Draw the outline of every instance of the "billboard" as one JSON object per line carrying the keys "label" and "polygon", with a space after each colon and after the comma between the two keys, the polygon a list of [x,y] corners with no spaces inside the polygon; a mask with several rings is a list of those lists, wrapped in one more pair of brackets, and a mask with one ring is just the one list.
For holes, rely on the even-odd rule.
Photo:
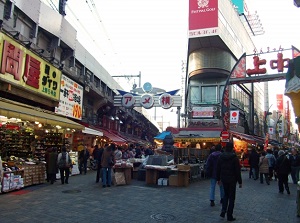
{"label": "billboard", "polygon": [[55,108],[55,113],[59,114],[76,119],[81,120],[82,118],[82,114],[83,92],[83,87],[71,79],[64,75],[62,75],[60,86],[60,99],[58,107]]}
{"label": "billboard", "polygon": [[281,114],[283,114],[283,102],[284,104],[283,98],[283,94],[276,94],[277,106],[277,110],[280,111]]}
{"label": "billboard", "polygon": [[215,35],[217,34],[218,22],[218,0],[189,0],[189,38],[203,37],[206,36]]}
{"label": "billboard", "polygon": [[233,4],[237,10],[239,14],[243,14],[244,12],[244,0],[231,0]]}
{"label": "billboard", "polygon": [[0,36],[0,80],[2,80],[16,86],[22,87],[28,90],[37,94],[42,95],[55,100],[59,101],[59,92],[61,75],[61,71],[35,54],[25,47],[16,42],[15,40],[1,33]]}

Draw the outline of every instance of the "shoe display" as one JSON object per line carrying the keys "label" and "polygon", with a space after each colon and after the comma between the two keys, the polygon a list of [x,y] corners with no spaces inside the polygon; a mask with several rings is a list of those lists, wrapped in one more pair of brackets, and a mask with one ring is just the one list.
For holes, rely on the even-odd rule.
{"label": "shoe display", "polygon": [[210,201],[210,206],[215,206],[215,204],[213,200]]}

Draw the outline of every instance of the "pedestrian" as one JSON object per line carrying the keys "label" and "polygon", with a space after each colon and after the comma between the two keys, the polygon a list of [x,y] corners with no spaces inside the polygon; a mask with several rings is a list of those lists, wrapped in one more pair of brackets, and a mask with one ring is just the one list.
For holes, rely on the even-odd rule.
{"label": "pedestrian", "polygon": [[105,186],[110,187],[112,183],[112,168],[115,162],[114,153],[115,148],[115,144],[112,143],[112,144],[104,148],[101,160],[102,172],[102,187],[104,188],[107,187]]}
{"label": "pedestrian", "polygon": [[70,173],[70,168],[72,168],[72,161],[68,152],[67,151],[65,146],[63,146],[62,149],[61,154],[60,152],[57,159],[57,163],[60,173],[61,180],[61,184],[65,184],[64,183],[68,184],[68,181]]}
{"label": "pedestrian", "polygon": [[249,158],[250,171],[249,172],[249,177],[250,179],[252,174],[254,180],[257,180],[259,175],[259,154],[257,152],[255,148],[252,148]]}
{"label": "pedestrian", "polygon": [[87,172],[87,162],[90,156],[89,152],[86,145],[85,147],[84,145],[84,149],[80,151],[79,156],[79,170],[81,175],[83,171],[85,175]]}
{"label": "pedestrian", "polygon": [[[222,146],[219,144],[215,146],[215,151],[210,154],[207,159],[206,166],[206,176],[209,177],[210,177],[210,206],[215,206],[215,189],[217,182],[217,178],[216,174],[217,170],[217,164],[220,154],[221,156],[221,152]],[[224,202],[223,201],[224,195],[224,191],[222,183],[220,186],[219,184],[220,194],[220,203]]]}
{"label": "pedestrian", "polygon": [[120,147],[118,146],[117,146],[114,152],[115,161],[116,160],[121,160],[122,158],[122,152]]}
{"label": "pedestrian", "polygon": [[100,149],[98,145],[95,145],[93,153],[94,160],[96,160],[97,164],[97,170],[96,179],[96,183],[98,183],[101,177],[101,160],[102,154],[104,149],[101,147]]}
{"label": "pedestrian", "polygon": [[238,182],[240,188],[242,188],[241,168],[240,164],[239,159],[233,151],[233,142],[227,142],[226,144],[225,151],[220,156],[218,160],[217,167],[217,180],[219,185],[222,184],[224,189],[224,196],[222,204],[222,210],[220,215],[223,219],[227,212],[227,221],[233,221],[237,219],[233,217],[233,212],[236,194],[236,186]]}
{"label": "pedestrian", "polygon": [[56,174],[58,169],[57,168],[57,151],[55,147],[48,149],[47,162],[47,173],[48,181],[49,183],[49,180],[52,185],[56,180]]}
{"label": "pedestrian", "polygon": [[274,174],[274,170],[276,159],[274,155],[273,156],[273,151],[271,149],[267,149],[266,152],[267,152],[266,154],[266,158],[268,158],[269,172],[269,180],[272,181]]}
{"label": "pedestrian", "polygon": [[264,182],[263,177],[265,177],[265,182],[266,180],[267,185],[270,185],[269,176],[269,162],[267,157],[266,156],[266,152],[264,151],[262,151],[261,156],[259,162],[259,167],[260,179],[260,183],[263,184]]}
{"label": "pedestrian", "polygon": [[291,165],[291,174],[292,180],[294,184],[297,184],[298,180],[299,182],[299,177],[300,161],[300,157],[296,149],[294,148],[292,148],[291,152],[291,156],[290,154],[289,158]]}
{"label": "pedestrian", "polygon": [[283,150],[279,150],[278,155],[275,166],[275,171],[277,172],[278,182],[279,193],[283,194],[284,190],[284,186],[288,195],[290,192],[288,182],[288,176],[291,172],[291,165],[289,160],[287,156]]}

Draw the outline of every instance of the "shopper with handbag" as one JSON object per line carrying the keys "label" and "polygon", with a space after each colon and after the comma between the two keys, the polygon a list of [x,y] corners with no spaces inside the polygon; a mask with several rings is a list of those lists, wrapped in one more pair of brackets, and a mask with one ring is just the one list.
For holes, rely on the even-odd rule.
{"label": "shopper with handbag", "polygon": [[106,147],[105,147],[103,152],[101,160],[102,172],[102,187],[104,188],[107,187],[105,186],[110,187],[112,183],[112,167],[114,166],[115,160],[114,156],[115,144],[113,143]]}
{"label": "shopper with handbag", "polygon": [[70,168],[72,168],[72,161],[70,157],[68,151],[67,153],[66,147],[62,147],[62,151],[63,152],[59,153],[57,160],[57,164],[60,171],[61,183],[64,184],[64,183],[68,184],[68,181],[70,173]]}

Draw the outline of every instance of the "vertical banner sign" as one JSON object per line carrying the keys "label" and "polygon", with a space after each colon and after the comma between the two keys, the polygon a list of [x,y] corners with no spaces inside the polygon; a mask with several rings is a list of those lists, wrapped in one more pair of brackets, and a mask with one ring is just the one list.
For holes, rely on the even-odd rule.
{"label": "vertical banner sign", "polygon": [[83,87],[77,83],[66,76],[62,74],[60,93],[60,101],[58,107],[55,108],[55,112],[62,115],[76,119],[81,120],[82,118],[82,112],[83,92]]}
{"label": "vertical banner sign", "polygon": [[193,38],[213,35],[217,35],[218,23],[218,0],[189,0],[189,38]]}
{"label": "vertical banner sign", "polygon": [[283,113],[283,94],[276,94],[277,106],[278,112],[279,110],[282,115]]}
{"label": "vertical banner sign", "polygon": [[221,113],[223,118],[222,120],[223,124],[223,128],[226,132],[227,131],[229,130],[230,120],[229,121],[230,115],[230,104],[229,95],[230,79],[233,78],[242,78],[246,77],[246,53],[244,53],[237,62],[233,68],[230,74],[227,79],[226,83],[224,87],[224,90],[222,98]]}

